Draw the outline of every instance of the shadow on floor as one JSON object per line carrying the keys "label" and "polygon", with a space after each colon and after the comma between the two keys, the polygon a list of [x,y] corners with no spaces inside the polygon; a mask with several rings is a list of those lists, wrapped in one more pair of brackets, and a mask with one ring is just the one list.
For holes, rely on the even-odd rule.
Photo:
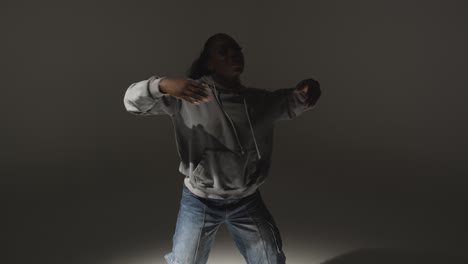
{"label": "shadow on floor", "polygon": [[320,264],[437,264],[467,264],[468,260],[456,256],[452,256],[442,252],[433,251],[415,250],[400,248],[368,248],[364,249],[359,249],[339,255]]}

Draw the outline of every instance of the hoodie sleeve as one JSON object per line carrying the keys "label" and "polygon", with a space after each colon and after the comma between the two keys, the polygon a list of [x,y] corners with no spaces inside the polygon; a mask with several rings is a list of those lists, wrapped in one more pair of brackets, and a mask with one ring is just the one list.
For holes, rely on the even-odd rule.
{"label": "hoodie sleeve", "polygon": [[[159,89],[159,82],[166,77],[152,76],[149,79],[134,83],[131,84],[126,90],[123,102],[126,109],[129,113],[137,115],[161,115],[166,114],[172,116],[178,111],[181,99],[177,98],[165,93],[162,93]],[[150,92],[150,86],[154,92],[152,95]]]}
{"label": "hoodie sleeve", "polygon": [[[272,117],[274,122],[282,120],[291,120],[295,118],[303,113],[307,111],[315,108],[320,94],[317,95],[317,91],[313,92],[313,89],[309,89],[307,93],[299,93],[293,92],[298,88],[283,88],[272,91],[267,91],[267,110]],[[314,103],[309,107],[306,106],[306,101],[310,95],[311,96],[315,97]]]}

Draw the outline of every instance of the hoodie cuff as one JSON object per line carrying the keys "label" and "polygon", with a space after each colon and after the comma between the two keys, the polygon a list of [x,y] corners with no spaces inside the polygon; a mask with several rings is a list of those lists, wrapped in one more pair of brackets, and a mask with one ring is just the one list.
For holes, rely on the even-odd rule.
{"label": "hoodie cuff", "polygon": [[[169,94],[165,93],[163,93],[160,89],[160,81],[167,77],[158,77],[154,76],[150,78],[148,87],[148,92],[151,98],[152,97],[154,99],[159,98],[165,96],[169,96]],[[154,92],[151,92],[152,91]]]}

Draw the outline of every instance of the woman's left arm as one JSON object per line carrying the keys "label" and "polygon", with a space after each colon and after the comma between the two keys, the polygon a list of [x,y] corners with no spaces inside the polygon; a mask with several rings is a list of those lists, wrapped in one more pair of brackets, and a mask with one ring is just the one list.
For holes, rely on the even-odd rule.
{"label": "woman's left arm", "polygon": [[294,88],[282,88],[268,93],[267,100],[267,112],[272,115],[273,121],[286,120],[290,120],[315,107],[321,95],[320,83],[314,79],[311,78],[300,81]]}

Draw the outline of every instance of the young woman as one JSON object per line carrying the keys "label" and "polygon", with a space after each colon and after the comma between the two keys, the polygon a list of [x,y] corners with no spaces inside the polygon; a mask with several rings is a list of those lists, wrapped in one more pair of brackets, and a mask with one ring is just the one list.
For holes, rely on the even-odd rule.
{"label": "young woman", "polygon": [[259,187],[270,174],[274,124],[280,120],[289,120],[315,107],[321,95],[320,83],[313,79],[305,79],[292,88],[284,88],[273,91],[243,86],[240,76],[244,68],[244,58],[242,49],[232,37],[222,32],[208,38],[198,59],[194,61],[188,73],[188,78],[175,78],[156,76],[130,85],[125,93],[124,104],[128,112],[138,115],[169,115],[174,125],[177,150],[181,160],[178,171],[185,176],[182,188],[182,194],[173,241],[172,251],[164,256],[169,264],[199,264],[206,263],[219,226],[224,223],[247,263],[285,263],[286,258],[282,248],[282,240],[277,226],[262,198]]}

